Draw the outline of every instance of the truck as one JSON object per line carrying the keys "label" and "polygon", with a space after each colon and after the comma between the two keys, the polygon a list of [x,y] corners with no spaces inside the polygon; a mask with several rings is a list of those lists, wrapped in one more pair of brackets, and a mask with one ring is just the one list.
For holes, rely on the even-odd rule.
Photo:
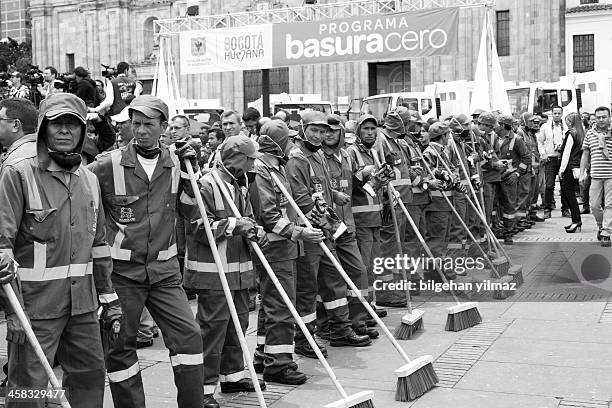
{"label": "truck", "polygon": [[562,80],[555,82],[538,82],[532,83],[526,82],[522,82],[517,85],[506,86],[506,90],[513,115],[517,116],[524,112],[536,114],[550,114],[553,106],[557,105],[563,107],[563,117],[572,112],[578,112],[579,107],[580,90],[576,88],[572,82],[568,80]]}
{"label": "truck", "polygon": [[610,108],[612,104],[612,71],[608,70],[599,70],[580,73],[574,73],[561,77],[562,80],[572,83],[575,88],[580,90],[581,102],[582,108],[581,112],[586,112],[593,113],[597,107],[604,106]]}
{"label": "truck", "polygon": [[379,123],[383,123],[386,114],[398,106],[404,106],[419,113],[424,121],[432,117],[437,118],[439,115],[434,95],[427,92],[406,92],[404,93],[390,93],[371,96],[364,98],[360,110],[360,114],[370,114],[374,116]]}

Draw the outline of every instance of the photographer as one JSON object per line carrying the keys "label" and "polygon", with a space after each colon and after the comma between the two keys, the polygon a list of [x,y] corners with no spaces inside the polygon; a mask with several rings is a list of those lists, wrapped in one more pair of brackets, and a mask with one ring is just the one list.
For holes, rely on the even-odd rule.
{"label": "photographer", "polygon": [[11,80],[12,86],[9,92],[9,98],[20,98],[29,99],[30,95],[30,91],[27,85],[22,83],[23,75],[19,72],[16,71],[11,74]]}
{"label": "photographer", "polygon": [[137,87],[136,81],[132,78],[128,76],[130,68],[130,65],[126,62],[118,62],[116,72],[116,77],[111,79],[112,75],[112,69],[107,69],[106,74],[102,73],[107,77],[106,90],[105,88],[106,98],[94,109],[89,110],[96,113],[103,112],[109,109],[109,116],[117,115],[124,109],[135,96],[135,91]]}
{"label": "photographer", "polygon": [[84,101],[88,108],[94,108],[96,105],[96,85],[94,81],[90,78],[89,73],[85,68],[81,67],[77,67],[74,71],[76,87],[74,94]]}
{"label": "photographer", "polygon": [[57,91],[54,86],[54,82],[57,78],[57,71],[53,66],[48,66],[44,68],[43,74],[44,84],[37,84],[37,89],[40,94],[42,98],[45,98]]}

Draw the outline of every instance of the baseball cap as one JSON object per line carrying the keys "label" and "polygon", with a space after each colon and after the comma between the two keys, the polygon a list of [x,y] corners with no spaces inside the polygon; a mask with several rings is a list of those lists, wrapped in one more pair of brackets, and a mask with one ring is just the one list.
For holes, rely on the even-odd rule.
{"label": "baseball cap", "polygon": [[443,135],[447,134],[449,130],[448,126],[442,122],[436,122],[432,124],[431,124],[429,128],[428,132],[431,138],[434,139]]}
{"label": "baseball cap", "polygon": [[331,129],[335,130],[339,130],[344,129],[344,125],[342,120],[340,116],[335,114],[329,114],[331,115],[327,115],[327,122]]}
{"label": "baseball cap", "polygon": [[491,112],[483,112],[479,115],[478,120],[478,122],[484,124],[484,125],[495,126],[497,122],[497,119],[495,115]]}
{"label": "baseball cap", "polygon": [[52,120],[64,115],[71,115],[79,119],[82,124],[86,125],[87,108],[83,100],[75,95],[68,93],[57,93],[49,96],[42,101],[39,108],[39,125],[43,118],[50,120]]}
{"label": "baseball cap", "polygon": [[112,120],[118,123],[122,123],[130,120],[130,116],[128,111],[130,106],[126,106],[121,112],[117,114],[110,117],[111,119]]}
{"label": "baseball cap", "polygon": [[279,139],[279,138],[295,136],[299,133],[295,130],[289,129],[285,122],[280,119],[273,119],[265,122],[260,129],[259,134],[268,136],[275,140]]}
{"label": "baseball cap", "polygon": [[263,154],[259,152],[259,144],[248,137],[241,134],[236,136],[232,136],[226,139],[222,145],[220,154],[222,161],[239,154],[243,154],[251,158],[260,158]]}
{"label": "baseball cap", "polygon": [[498,119],[499,124],[512,125],[514,121],[515,120],[513,116],[505,114],[503,114],[499,116]]}
{"label": "baseball cap", "polygon": [[459,114],[452,117],[450,122],[450,126],[452,130],[466,130],[470,129],[471,120],[464,114]]}
{"label": "baseball cap", "polygon": [[162,116],[163,121],[167,121],[169,116],[169,110],[167,104],[157,97],[149,95],[142,95],[133,99],[128,107],[128,111],[130,118],[133,111],[138,111],[142,113],[146,116],[150,118],[155,118]]}
{"label": "baseball cap", "polygon": [[329,127],[327,120],[327,116],[325,113],[317,111],[309,111],[302,113],[302,122],[304,129],[310,125],[323,125]]}

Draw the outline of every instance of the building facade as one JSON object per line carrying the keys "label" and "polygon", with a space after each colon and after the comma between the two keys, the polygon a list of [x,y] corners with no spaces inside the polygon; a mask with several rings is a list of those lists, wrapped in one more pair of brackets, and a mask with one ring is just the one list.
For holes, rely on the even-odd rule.
{"label": "building facade", "polygon": [[585,72],[597,70],[612,70],[612,54],[609,50],[612,46],[612,32],[610,28],[612,21],[612,0],[568,0],[566,14],[566,70],[568,74]]}
{"label": "building facade", "polygon": [[31,40],[31,21],[27,12],[28,6],[28,0],[2,0],[0,3],[0,38],[11,38],[20,43],[22,42]]}
{"label": "building facade", "polygon": [[[100,64],[114,65],[119,61],[125,60],[135,65],[140,79],[151,81],[155,66],[156,47],[153,31],[153,20],[182,16],[196,12],[202,15],[220,14],[269,8],[302,6],[302,0],[208,0],[192,1],[144,0],[74,1],[70,0],[30,0],[30,10],[33,30],[33,59],[35,64],[56,66],[60,72],[81,65],[89,68],[94,76],[99,76]],[[421,58],[399,61],[363,61],[348,63],[305,65],[274,69],[270,74],[271,93],[321,94],[322,99],[335,103],[384,92],[419,91],[426,85],[435,81],[472,80],[476,65],[485,7],[460,9],[458,51],[456,55]],[[565,0],[549,0],[543,8],[543,2],[536,0],[496,0],[495,5],[495,30],[505,81],[554,81],[565,73]],[[249,102],[259,98],[261,78],[259,71],[232,72],[179,76],[181,96],[190,99],[220,99],[222,106],[241,109]],[[180,73],[178,43],[177,39],[173,43],[173,54]],[[402,0],[396,2],[402,10]]]}

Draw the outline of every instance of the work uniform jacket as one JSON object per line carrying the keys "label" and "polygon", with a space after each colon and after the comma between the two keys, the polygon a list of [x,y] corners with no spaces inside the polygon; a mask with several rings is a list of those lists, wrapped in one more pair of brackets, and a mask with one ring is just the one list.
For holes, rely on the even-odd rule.
{"label": "work uniform jacket", "polygon": [[[434,174],[437,170],[442,171],[447,169],[441,161],[444,160],[444,162],[452,171],[452,166],[446,152],[447,146],[444,146],[436,142],[431,141],[423,152],[423,158]],[[430,189],[431,203],[427,208],[427,211],[452,211],[450,207],[443,196],[445,196],[450,200],[452,196],[452,186],[447,186],[446,190],[436,190]]]}
{"label": "work uniform jacket", "polygon": [[509,166],[507,171],[502,175],[502,179],[505,179],[513,170],[520,175],[525,174],[530,168],[532,157],[530,152],[522,138],[518,137],[515,133],[511,132],[505,137],[500,139],[500,150],[499,159],[508,159],[512,161],[511,166]]}
{"label": "work uniform jacket", "polygon": [[[298,238],[301,234],[303,227],[296,225],[298,218],[296,213],[290,206],[286,197],[272,179],[271,174],[276,175],[286,189],[291,193],[291,187],[287,179],[284,167],[279,164],[279,160],[271,155],[266,154],[254,163],[255,180],[249,186],[249,193],[255,221],[266,230],[269,245],[262,249],[268,261],[273,262],[297,259],[298,255]],[[255,262],[259,264],[260,260],[255,256]]]}
{"label": "work uniform jacket", "polygon": [[382,227],[382,202],[383,188],[377,190],[374,198],[363,189],[363,185],[368,181],[369,177],[363,175],[363,168],[368,165],[375,165],[373,154],[377,154],[374,150],[366,148],[362,143],[355,143],[347,149],[353,163],[357,164],[353,173],[351,206],[355,224],[361,227]]}
{"label": "work uniform jacket", "polygon": [[395,173],[395,179],[389,182],[399,193],[403,203],[408,204],[413,201],[412,184],[409,172],[410,161],[406,154],[407,147],[405,140],[391,138],[381,131],[378,136],[375,147],[379,154],[379,158],[381,164],[385,163],[385,158],[389,159]]}
{"label": "work uniform jacket", "polygon": [[420,146],[410,139],[404,139],[404,151],[409,161],[411,189],[413,195],[412,202],[408,203],[411,205],[425,205],[430,203],[430,197],[428,191],[423,188],[423,183],[427,181],[430,177],[423,164],[422,154]]}
{"label": "work uniform jacket", "polygon": [[0,157],[0,166],[2,166],[17,162],[27,158],[31,158],[36,156],[37,135],[35,133],[31,134],[25,135],[11,144],[6,153]]}
{"label": "work uniform jacket", "polygon": [[[230,290],[243,290],[255,286],[255,274],[247,240],[243,236],[234,234],[236,220],[231,209],[220,188],[213,177],[213,172],[219,175],[225,185],[226,190],[233,196],[234,203],[243,217],[253,217],[253,211],[249,200],[247,187],[240,186],[224,171],[216,168],[199,179],[200,191],[223,266]],[[187,288],[201,289],[222,290],[217,268],[201,216],[196,201],[186,194],[181,194],[180,201],[180,213],[190,222],[187,231],[187,240],[184,273],[184,283]]]}
{"label": "work uniform jacket", "polygon": [[536,133],[529,129],[519,128],[518,132],[518,136],[522,138],[527,148],[530,153],[531,159],[531,169],[534,170],[539,167],[540,155]]}
{"label": "work uniform jacket", "polygon": [[[46,143],[39,136],[37,146],[38,156],[7,162],[0,175],[0,251],[7,253],[19,263],[17,278],[27,315],[32,319],[52,319],[67,315],[78,315],[95,311],[99,303],[108,303],[117,299],[110,280],[112,265],[109,248],[107,244],[104,212],[100,211],[101,195],[98,180],[95,175],[82,165],[70,171],[64,170],[49,157]],[[39,128],[46,129],[46,117]]]}
{"label": "work uniform jacket", "polygon": [[488,152],[491,157],[490,159],[481,161],[481,166],[483,177],[483,183],[493,183],[501,181],[501,172],[496,167],[499,161],[500,143],[500,139],[494,131],[492,131],[488,134],[484,134],[481,137],[481,144],[483,150]]}
{"label": "work uniform jacket", "polygon": [[98,156],[89,167],[98,177],[101,182],[103,203],[107,218],[107,230],[114,266],[114,272],[137,282],[143,283],[147,281],[153,284],[179,273],[175,227],[177,193],[180,180],[180,169],[177,156],[169,151],[167,147],[160,145],[161,149],[156,166],[150,181],[138,159],[132,140],[126,146]]}

